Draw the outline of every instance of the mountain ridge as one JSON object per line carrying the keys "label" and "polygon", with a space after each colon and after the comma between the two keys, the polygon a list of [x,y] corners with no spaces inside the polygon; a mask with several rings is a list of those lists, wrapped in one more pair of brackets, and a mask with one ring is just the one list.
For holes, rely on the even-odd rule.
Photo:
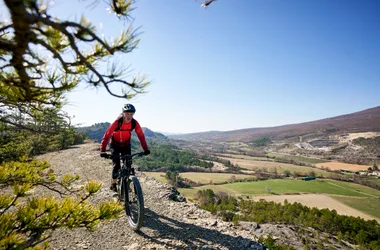
{"label": "mountain ridge", "polygon": [[311,138],[328,134],[364,132],[380,132],[380,106],[375,107],[352,113],[318,120],[294,124],[289,124],[271,127],[250,128],[227,131],[214,131],[168,136],[173,139],[190,140],[198,140],[229,141],[236,141],[249,142],[253,140],[267,137],[276,140],[280,140],[289,139],[298,140],[300,136],[309,137]]}

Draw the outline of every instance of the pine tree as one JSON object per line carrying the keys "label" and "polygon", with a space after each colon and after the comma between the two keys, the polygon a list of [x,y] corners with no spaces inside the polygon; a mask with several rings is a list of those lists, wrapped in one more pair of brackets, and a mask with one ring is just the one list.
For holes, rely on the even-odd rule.
{"label": "pine tree", "polygon": [[[133,76],[128,78],[124,73],[126,68],[122,65],[115,63],[109,67],[97,67],[105,61],[111,61],[115,54],[127,54],[133,51],[139,43],[136,30],[129,26],[117,37],[111,41],[98,35],[95,27],[83,16],[78,23],[53,17],[42,0],[4,0],[5,6],[9,12],[11,23],[0,22],[0,192],[0,249],[46,248],[48,239],[53,230],[60,228],[73,228],[82,227],[93,230],[100,221],[116,217],[122,209],[120,204],[113,202],[105,202],[94,205],[87,200],[100,189],[101,184],[91,181],[78,190],[72,189],[72,184],[78,182],[79,176],[65,175],[59,181],[48,163],[29,159],[34,155],[42,152],[64,148],[82,140],[71,126],[70,117],[61,110],[65,103],[64,94],[74,91],[81,81],[93,86],[103,86],[112,96],[129,99],[142,92],[149,83],[145,76]],[[132,0],[109,0],[110,9],[119,18],[128,19],[134,7]],[[122,93],[113,93],[109,87],[110,83],[123,85]],[[46,189],[49,195],[36,195],[41,188]]]}
{"label": "pine tree", "polygon": [[[108,40],[98,35],[95,26],[83,16],[79,22],[70,21],[51,16],[44,1],[32,0],[3,0],[9,12],[11,20],[10,24],[0,21],[0,121],[6,122],[15,126],[23,126],[14,122],[13,118],[18,114],[25,117],[33,116],[33,110],[40,110],[47,106],[58,106],[64,103],[63,95],[75,89],[81,80],[93,86],[103,86],[113,96],[129,99],[143,92],[146,86],[150,83],[145,76],[129,76],[130,81],[125,74],[127,68],[116,61],[108,67],[100,67],[104,61],[112,61],[113,56],[117,54],[126,54],[131,52],[135,49],[139,42],[137,31],[130,26],[121,32],[121,35],[112,40]],[[109,0],[110,9],[120,18],[129,18],[133,8],[133,0]],[[109,87],[110,84],[120,84],[123,88],[122,93],[113,93]]]}

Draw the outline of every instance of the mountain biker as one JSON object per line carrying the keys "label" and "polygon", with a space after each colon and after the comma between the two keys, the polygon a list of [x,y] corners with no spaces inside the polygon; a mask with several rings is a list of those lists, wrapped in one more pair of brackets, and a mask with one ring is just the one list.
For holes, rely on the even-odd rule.
{"label": "mountain biker", "polygon": [[[134,129],[144,151],[144,155],[150,154],[143,130],[137,121],[133,117],[136,111],[135,107],[131,104],[125,104],[122,109],[122,113],[109,127],[105,133],[101,142],[100,149],[100,156],[103,157],[107,154],[105,152],[109,139],[111,138],[110,148],[112,155],[119,155],[119,153],[126,154],[131,154],[131,140],[132,132]],[[113,157],[113,165],[111,186],[110,189],[116,192],[117,190],[116,186],[116,182],[120,168],[120,159],[116,157]]]}

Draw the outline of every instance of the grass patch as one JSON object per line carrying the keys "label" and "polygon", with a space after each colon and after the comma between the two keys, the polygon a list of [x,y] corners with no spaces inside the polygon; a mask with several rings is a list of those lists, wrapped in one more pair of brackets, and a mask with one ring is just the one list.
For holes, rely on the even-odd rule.
{"label": "grass patch", "polygon": [[366,198],[350,197],[338,196],[334,196],[334,200],[335,199],[351,207],[370,215],[380,219],[380,199],[378,198]]}
{"label": "grass patch", "polygon": [[[336,186],[343,190],[349,190],[358,194],[361,194],[364,195],[359,197],[369,197],[380,198],[380,191],[379,191],[375,189],[358,184],[354,183],[338,181],[330,180],[325,180],[324,182],[329,184],[332,186]],[[354,195],[352,196],[356,196],[358,195]]]}

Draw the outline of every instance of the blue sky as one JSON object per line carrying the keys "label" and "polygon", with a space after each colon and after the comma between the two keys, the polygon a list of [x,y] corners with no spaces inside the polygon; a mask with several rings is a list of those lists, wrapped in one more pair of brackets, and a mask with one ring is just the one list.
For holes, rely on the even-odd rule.
{"label": "blue sky", "polygon": [[[136,9],[132,13],[134,27],[140,27],[141,34],[139,48],[119,59],[138,72],[146,73],[153,82],[147,93],[129,101],[112,97],[102,88],[87,88],[84,82],[76,92],[68,95],[69,105],[64,109],[75,116],[73,122],[88,125],[98,122],[112,122],[120,112],[123,103],[129,102],[135,104],[137,111],[135,117],[141,125],[156,131],[185,133],[215,130],[225,131],[245,128],[275,126],[310,121],[355,112],[380,105],[380,1],[356,0],[217,0],[206,9],[200,8],[201,1],[187,0],[138,0],[135,5]],[[106,11],[102,1],[94,8],[84,8],[93,1],[57,0],[51,9],[55,15],[78,21],[82,12],[106,37],[118,35],[123,23]]]}

